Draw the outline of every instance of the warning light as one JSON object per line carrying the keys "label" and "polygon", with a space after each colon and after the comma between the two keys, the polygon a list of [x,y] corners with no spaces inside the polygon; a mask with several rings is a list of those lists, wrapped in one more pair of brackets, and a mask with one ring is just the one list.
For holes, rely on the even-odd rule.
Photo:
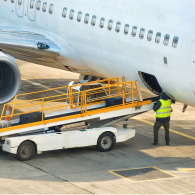
{"label": "warning light", "polygon": [[74,80],[74,83],[77,83],[77,80]]}

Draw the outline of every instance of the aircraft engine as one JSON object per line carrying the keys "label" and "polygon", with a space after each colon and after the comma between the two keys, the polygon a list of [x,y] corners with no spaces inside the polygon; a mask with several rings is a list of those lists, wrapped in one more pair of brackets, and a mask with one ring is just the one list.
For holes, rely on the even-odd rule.
{"label": "aircraft engine", "polygon": [[3,104],[8,102],[12,100],[20,89],[21,77],[20,71],[17,65],[16,64],[15,59],[11,56],[5,54],[1,52],[0,53],[0,104]]}

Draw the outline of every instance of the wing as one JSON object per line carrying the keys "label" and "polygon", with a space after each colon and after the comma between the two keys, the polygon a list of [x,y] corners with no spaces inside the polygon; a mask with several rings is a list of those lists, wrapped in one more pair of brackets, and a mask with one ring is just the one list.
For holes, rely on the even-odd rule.
{"label": "wing", "polygon": [[43,34],[35,32],[34,29],[23,25],[19,26],[19,25],[1,18],[0,19],[0,49],[3,53],[8,54],[14,57],[14,58],[30,62],[47,66],[55,68],[62,69],[75,72],[76,70],[73,68],[69,67],[65,60],[60,57],[60,47],[47,37]]}

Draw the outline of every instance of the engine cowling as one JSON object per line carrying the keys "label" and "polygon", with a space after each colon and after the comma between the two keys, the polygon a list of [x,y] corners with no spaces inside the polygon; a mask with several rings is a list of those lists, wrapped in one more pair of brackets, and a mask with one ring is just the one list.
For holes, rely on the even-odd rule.
{"label": "engine cowling", "polygon": [[14,58],[1,52],[0,53],[0,104],[3,104],[11,101],[15,96],[18,92],[20,88],[21,82],[21,76],[20,71],[16,63]]}

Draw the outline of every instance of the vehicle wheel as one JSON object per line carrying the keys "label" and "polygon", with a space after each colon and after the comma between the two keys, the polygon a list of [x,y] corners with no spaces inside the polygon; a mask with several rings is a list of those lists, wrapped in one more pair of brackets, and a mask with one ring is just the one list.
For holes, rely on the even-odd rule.
{"label": "vehicle wheel", "polygon": [[97,144],[97,146],[96,146],[98,150],[100,150],[102,152],[110,151],[113,147],[115,143],[115,138],[111,133],[107,132],[106,132],[101,135],[100,136],[98,139]]}
{"label": "vehicle wheel", "polygon": [[17,155],[18,159],[22,161],[26,161],[29,160],[34,156],[35,152],[35,147],[33,143],[29,141],[23,141],[25,142],[21,143],[19,147],[18,146]]}

